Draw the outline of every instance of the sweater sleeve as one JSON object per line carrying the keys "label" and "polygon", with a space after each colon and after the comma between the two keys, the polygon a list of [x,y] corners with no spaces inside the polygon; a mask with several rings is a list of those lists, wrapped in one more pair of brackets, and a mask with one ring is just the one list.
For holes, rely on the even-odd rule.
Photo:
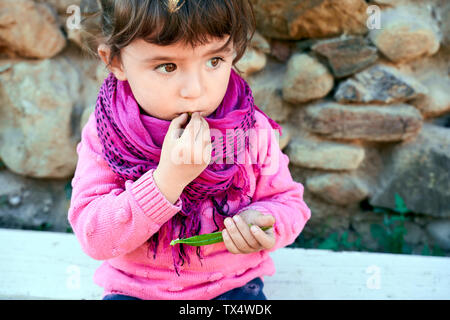
{"label": "sweater sleeve", "polygon": [[263,115],[259,114],[259,123],[256,128],[258,140],[256,161],[261,166],[259,174],[257,174],[255,190],[252,198],[252,202],[244,208],[240,209],[238,213],[249,209],[256,210],[264,214],[269,214],[275,217],[274,231],[276,240],[274,247],[266,251],[270,252],[293,243],[300,233],[311,216],[311,212],[303,199],[304,188],[302,184],[293,180],[288,167],[289,159],[280,149],[278,141],[278,137],[268,121]]}
{"label": "sweater sleeve", "polygon": [[71,226],[85,253],[97,260],[104,260],[116,257],[133,251],[145,242],[167,221],[181,209],[181,202],[179,198],[175,204],[170,203],[160,191],[154,181],[153,176],[154,168],[148,171],[135,181],[127,180],[122,188],[118,183],[119,179],[111,169],[101,155],[101,146],[97,134],[94,115],[92,115],[83,129],[81,142],[77,145],[78,161],[74,176],[72,180],[72,194],[68,217]]}

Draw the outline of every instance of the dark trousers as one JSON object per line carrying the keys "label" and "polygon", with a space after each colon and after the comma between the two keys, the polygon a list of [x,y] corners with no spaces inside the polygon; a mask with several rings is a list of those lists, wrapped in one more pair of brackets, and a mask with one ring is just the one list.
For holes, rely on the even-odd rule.
{"label": "dark trousers", "polygon": [[[263,287],[264,285],[262,279],[258,277],[249,282],[245,285],[241,287],[235,288],[224,293],[212,299],[213,300],[267,300],[263,292]],[[123,295],[119,294],[109,294],[104,297],[103,300],[140,300],[140,299],[130,296]]]}

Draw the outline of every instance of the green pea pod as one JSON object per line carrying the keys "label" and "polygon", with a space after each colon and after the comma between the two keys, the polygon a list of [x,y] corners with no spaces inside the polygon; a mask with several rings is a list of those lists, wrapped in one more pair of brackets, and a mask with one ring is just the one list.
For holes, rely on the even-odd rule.
{"label": "green pea pod", "polygon": [[[200,246],[223,242],[222,231],[212,233],[204,234],[183,239],[175,239],[170,242],[170,245],[176,245],[174,244],[181,243],[186,244],[192,246]],[[260,227],[263,231],[267,230],[272,227]]]}

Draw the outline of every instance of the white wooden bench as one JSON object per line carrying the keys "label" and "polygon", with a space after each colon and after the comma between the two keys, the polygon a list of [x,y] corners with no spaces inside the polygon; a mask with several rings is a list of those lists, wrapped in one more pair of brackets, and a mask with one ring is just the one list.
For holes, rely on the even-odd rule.
{"label": "white wooden bench", "polygon": [[[284,248],[272,253],[277,270],[274,276],[265,278],[265,286],[264,291],[268,299],[444,299],[450,299],[450,258],[354,252],[334,252],[325,250],[299,249]],[[74,235],[51,232],[0,229],[0,299],[101,299],[102,289],[92,282],[93,273],[101,262],[92,259],[83,253]]]}

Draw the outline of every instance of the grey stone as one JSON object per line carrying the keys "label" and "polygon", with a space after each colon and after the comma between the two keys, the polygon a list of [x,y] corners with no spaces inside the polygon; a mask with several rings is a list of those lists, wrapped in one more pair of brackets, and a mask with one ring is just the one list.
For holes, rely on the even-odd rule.
{"label": "grey stone", "polygon": [[315,58],[305,54],[296,53],[291,56],[287,64],[287,69],[283,79],[283,87],[282,91],[283,99],[294,104],[307,102],[316,99],[323,98],[333,89],[334,83],[334,79],[326,67]]}
{"label": "grey stone", "polygon": [[80,95],[80,75],[69,59],[58,57],[58,58],[34,61],[22,61],[15,64],[8,70],[0,74],[0,156],[7,167],[13,172],[32,177],[60,178],[72,175],[75,169],[77,160],[76,145],[79,138],[78,132],[79,122],[75,120],[77,114],[81,115],[83,106]]}
{"label": "grey stone", "polygon": [[354,174],[344,173],[328,173],[308,178],[306,182],[306,185],[309,190],[326,201],[340,205],[347,205],[360,202],[368,196],[369,191],[363,180]]}
{"label": "grey stone", "polygon": [[412,100],[409,102],[419,109],[424,117],[427,118],[439,116],[449,112],[450,110],[450,95],[449,91],[450,85],[450,77],[445,72],[430,69],[427,74],[419,75],[418,78],[427,89],[428,93]]}
{"label": "grey stone", "polygon": [[425,123],[420,133],[415,139],[385,148],[382,152],[385,165],[376,183],[371,191],[370,201],[371,205],[395,209],[395,194],[399,195],[404,201],[407,208],[413,212],[438,217],[450,217],[450,130],[445,128]]}
{"label": "grey stone", "polygon": [[67,213],[70,203],[69,194],[66,187],[70,180],[58,179],[53,180],[49,179],[41,180],[32,178],[28,178],[15,174],[8,170],[0,170],[0,227],[5,228],[31,229],[66,232],[70,225],[67,219]]}
{"label": "grey stone", "polygon": [[325,102],[307,106],[303,126],[312,132],[319,134],[324,137],[336,139],[344,139],[348,140],[357,139],[361,139],[369,141],[397,141],[410,139],[417,135],[421,128],[423,119],[419,111],[412,106],[404,104],[385,106],[369,106],[343,105],[331,102]]}
{"label": "grey stone", "polygon": [[236,63],[236,67],[242,72],[242,77],[246,78],[250,75],[263,69],[267,63],[267,59],[265,54],[257,49],[251,48],[253,47],[248,47],[243,55],[240,60]]}
{"label": "grey stone", "polygon": [[0,52],[5,52],[11,56],[17,56],[29,58],[40,58],[40,59],[52,57],[61,51],[66,46],[66,40],[59,27],[56,15],[46,4],[39,3],[29,0],[1,0],[0,5]]}
{"label": "grey stone", "polygon": [[427,88],[413,78],[403,74],[394,68],[384,65],[378,64],[363,71],[357,74],[352,78],[340,83],[335,94],[335,99],[340,102],[375,103],[383,103],[387,104],[391,103],[407,101],[424,95],[428,93]]}
{"label": "grey stone", "polygon": [[409,5],[400,5],[396,7],[383,10],[380,16],[382,28],[370,30],[369,37],[376,46],[387,58],[396,63],[402,63],[410,61],[435,54],[439,50],[440,44],[439,31],[435,22],[431,17],[430,13],[426,7],[407,4]]}
{"label": "grey stone", "polygon": [[426,230],[429,235],[435,243],[436,244],[440,247],[445,250],[450,250],[450,220],[437,220],[439,221],[434,221],[428,224],[426,228]]}
{"label": "grey stone", "polygon": [[251,88],[253,95],[255,104],[275,121],[280,122],[287,120],[292,108],[289,104],[282,99],[282,81],[286,68],[284,64],[274,62],[274,60],[270,59],[266,67],[261,71],[249,76],[247,80]]}
{"label": "grey stone", "polygon": [[369,44],[363,37],[350,37],[344,38],[341,37],[332,39],[321,41],[312,46],[312,50],[317,53],[326,58],[329,65],[334,76],[339,78],[348,76],[360,71],[373,64],[378,58],[377,49]]}
{"label": "grey stone", "polygon": [[356,145],[326,141],[310,136],[305,135],[301,136],[294,136],[284,151],[289,157],[292,164],[299,166],[310,168],[315,168],[329,170],[353,170],[359,167],[365,156],[365,151],[363,147]]}

